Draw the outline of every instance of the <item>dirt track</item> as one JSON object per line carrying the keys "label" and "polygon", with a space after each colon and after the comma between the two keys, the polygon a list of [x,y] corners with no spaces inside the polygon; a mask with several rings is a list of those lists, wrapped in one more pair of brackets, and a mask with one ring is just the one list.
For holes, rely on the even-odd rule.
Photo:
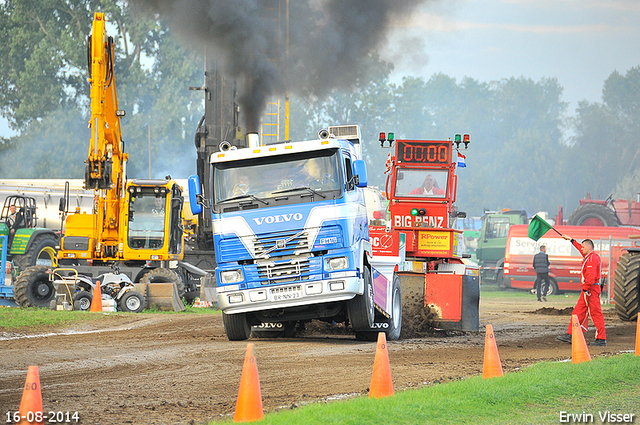
{"label": "dirt track", "polygon": [[[55,329],[46,334],[0,332],[0,351],[2,358],[0,373],[0,412],[6,421],[6,412],[18,409],[28,366],[39,365],[44,411],[79,412],[82,424],[197,424],[233,415],[246,343],[226,341],[220,315],[113,314],[103,320],[75,326],[71,329]],[[481,300],[481,331],[401,340],[389,343],[389,354],[395,391],[481,374],[482,370],[485,324],[493,324],[503,367],[506,373],[543,360],[561,360],[571,357],[570,345],[557,341],[554,336],[566,331],[569,318],[567,309],[576,298],[554,297],[548,304],[537,303],[532,295],[531,300],[515,304],[512,299]],[[296,338],[254,340],[265,412],[294,407],[307,403],[367,394],[375,352],[375,343],[358,342],[350,335],[315,335]],[[635,323],[620,322],[611,309],[605,309],[609,347],[590,347],[591,356],[609,355],[634,349]],[[587,340],[594,339],[592,329],[587,335]]]}

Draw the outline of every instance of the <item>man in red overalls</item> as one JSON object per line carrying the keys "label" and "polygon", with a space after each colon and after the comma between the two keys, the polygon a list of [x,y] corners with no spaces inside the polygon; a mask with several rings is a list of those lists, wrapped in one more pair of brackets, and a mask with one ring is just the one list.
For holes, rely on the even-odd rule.
{"label": "man in red overalls", "polygon": [[[577,315],[580,324],[584,332],[586,332],[587,324],[587,312],[589,312],[592,320],[596,328],[596,339],[588,345],[603,346],[607,346],[604,319],[601,309],[600,298],[601,288],[600,284],[601,272],[601,261],[600,257],[594,250],[594,245],[592,240],[586,239],[580,244],[576,241],[568,236],[562,235],[565,240],[569,240],[583,255],[583,260],[581,274],[581,283],[582,291],[579,299],[573,310],[572,315]],[[558,339],[565,342],[571,342],[571,338],[572,327],[570,322],[567,334],[559,336]]]}

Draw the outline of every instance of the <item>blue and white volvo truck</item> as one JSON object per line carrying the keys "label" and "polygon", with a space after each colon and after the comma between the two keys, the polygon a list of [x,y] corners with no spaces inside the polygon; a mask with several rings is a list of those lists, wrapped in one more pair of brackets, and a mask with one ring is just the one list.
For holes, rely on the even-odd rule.
{"label": "blue and white volvo truck", "polygon": [[223,313],[225,332],[230,340],[246,340],[253,332],[254,336],[292,335],[299,326],[313,319],[350,324],[358,339],[375,340],[379,331],[385,331],[388,339],[398,339],[401,327],[402,305],[399,281],[394,278],[394,266],[400,259],[383,259],[375,269],[364,192],[367,182],[366,164],[359,156],[360,135],[358,126],[336,126],[320,132],[317,140],[259,146],[249,134],[248,147],[236,149],[227,145],[211,155],[211,199],[203,199],[199,177],[190,176],[189,189],[193,213],[198,214],[205,208],[211,208],[214,245],[216,258],[217,302]]}

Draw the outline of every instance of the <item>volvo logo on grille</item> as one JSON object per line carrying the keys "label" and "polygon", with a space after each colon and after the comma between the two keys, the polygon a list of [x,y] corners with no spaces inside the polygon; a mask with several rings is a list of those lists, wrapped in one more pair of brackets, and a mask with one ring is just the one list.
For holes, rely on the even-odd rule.
{"label": "volvo logo on grille", "polygon": [[300,213],[295,213],[293,214],[285,214],[255,218],[252,220],[258,225],[267,224],[282,223],[292,221],[292,220],[299,221],[303,219],[303,215]]}

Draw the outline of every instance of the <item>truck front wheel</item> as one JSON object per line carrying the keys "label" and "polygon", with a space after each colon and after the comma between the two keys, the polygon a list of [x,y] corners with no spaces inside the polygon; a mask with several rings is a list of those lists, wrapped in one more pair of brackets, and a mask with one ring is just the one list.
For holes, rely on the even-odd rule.
{"label": "truck front wheel", "polygon": [[247,321],[246,314],[242,313],[234,314],[226,314],[222,312],[224,328],[227,336],[230,341],[239,341],[246,340],[250,337],[251,329]]}
{"label": "truck front wheel", "polygon": [[375,311],[373,296],[373,289],[371,269],[368,265],[364,267],[363,275],[364,285],[364,293],[361,295],[357,295],[347,303],[349,317],[352,328],[356,331],[362,331],[369,330],[373,327]]}

